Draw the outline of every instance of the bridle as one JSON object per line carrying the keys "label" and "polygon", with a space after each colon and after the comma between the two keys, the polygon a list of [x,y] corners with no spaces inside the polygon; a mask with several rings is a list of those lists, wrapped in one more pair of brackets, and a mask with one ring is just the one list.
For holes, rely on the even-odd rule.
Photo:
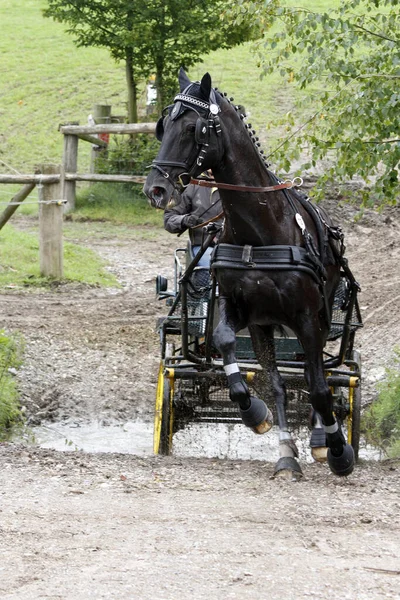
{"label": "bridle", "polygon": [[[175,96],[173,105],[164,109],[163,113],[168,110],[170,119],[173,121],[179,118],[187,109],[195,111],[198,116],[195,127],[195,137],[196,145],[189,157],[187,162],[172,161],[161,159],[156,159],[152,162],[151,166],[159,171],[171,184],[175,189],[181,192],[190,184],[195,173],[203,164],[208,151],[210,134],[214,129],[218,139],[221,135],[221,127],[219,115],[221,109],[217,103],[215,91],[211,90],[210,98],[207,103],[189,94],[192,83],[182,92]],[[164,130],[164,114],[158,121],[156,127],[156,136],[159,141],[162,141]],[[179,174],[176,181],[172,181],[170,174],[164,167],[175,167],[184,168],[183,172]]]}
{"label": "bridle", "polygon": [[[172,121],[177,120],[187,109],[195,111],[198,116],[195,127],[195,138],[196,144],[194,157],[187,161],[185,162],[156,159],[152,162],[151,166],[160,172],[164,178],[168,180],[174,188],[181,193],[190,184],[206,187],[215,187],[219,189],[257,193],[277,191],[301,186],[303,181],[299,176],[292,180],[283,182],[279,181],[276,185],[263,187],[244,186],[225,183],[212,182],[206,179],[197,179],[193,178],[195,172],[202,166],[208,150],[211,132],[215,130],[217,138],[221,137],[221,126],[219,116],[221,110],[217,102],[215,92],[212,88],[209,102],[205,102],[193,96],[188,93],[193,84],[190,84],[183,92],[176,95],[174,99],[174,103],[163,110],[163,114],[158,121],[156,127],[156,136],[159,141],[163,140],[165,111],[169,111],[169,116]],[[171,180],[170,173],[163,167],[177,167],[185,169],[177,177],[175,182]],[[200,111],[205,115],[201,116]]]}

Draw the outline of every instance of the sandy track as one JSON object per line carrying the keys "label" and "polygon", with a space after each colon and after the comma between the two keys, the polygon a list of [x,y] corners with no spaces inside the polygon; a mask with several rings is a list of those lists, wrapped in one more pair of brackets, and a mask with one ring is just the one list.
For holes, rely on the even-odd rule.
{"label": "sandy track", "polygon": [[[261,462],[166,458],[56,452],[6,444],[0,446],[0,531],[2,542],[0,596],[6,600],[113,598],[117,599],[236,598],[340,598],[362,600],[399,598],[399,463],[364,463],[345,481],[334,478],[323,465],[304,465],[305,477],[300,484],[271,480],[272,464]],[[105,425],[137,418],[151,420],[159,355],[154,325],[157,317],[165,313],[165,307],[154,299],[154,275],[172,273],[172,251],[180,242],[163,231],[131,229],[113,238],[109,229],[101,237],[89,234],[83,243],[101,253],[122,283],[122,288],[109,290],[68,285],[43,294],[14,290],[0,295],[1,326],[23,334],[27,343],[24,364],[18,376],[22,399],[32,424],[51,421],[81,424],[95,419]],[[349,262],[362,287],[360,301],[366,326],[356,338],[363,360],[363,400],[370,401],[376,393],[375,384],[391,361],[393,346],[400,341],[399,209],[393,209],[382,215],[368,214],[360,224],[351,223],[352,210],[348,208],[335,211],[344,215]]]}

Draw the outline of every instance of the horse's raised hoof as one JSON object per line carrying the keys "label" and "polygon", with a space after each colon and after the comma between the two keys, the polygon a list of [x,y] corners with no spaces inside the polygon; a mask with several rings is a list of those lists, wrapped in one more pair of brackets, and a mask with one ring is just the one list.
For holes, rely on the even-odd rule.
{"label": "horse's raised hoof", "polygon": [[327,456],[329,466],[331,470],[335,475],[340,476],[346,476],[350,475],[354,468],[355,461],[354,450],[350,444],[346,444],[343,448],[343,451],[341,455],[337,457],[332,454],[331,449],[328,449]]}
{"label": "horse's raised hoof", "polygon": [[255,396],[251,396],[250,399],[251,404],[249,408],[245,410],[240,409],[241,418],[244,424],[258,434],[263,434],[269,431],[273,424],[273,415],[264,402]]}
{"label": "horse's raised hoof", "polygon": [[277,477],[293,481],[297,481],[303,477],[303,473],[299,464],[294,458],[290,457],[281,457],[276,464],[273,477],[275,478]]}
{"label": "horse's raised hoof", "polygon": [[311,454],[313,459],[317,462],[321,463],[325,463],[327,460],[327,456],[328,448],[325,446],[322,446],[318,447],[313,447],[311,450]]}

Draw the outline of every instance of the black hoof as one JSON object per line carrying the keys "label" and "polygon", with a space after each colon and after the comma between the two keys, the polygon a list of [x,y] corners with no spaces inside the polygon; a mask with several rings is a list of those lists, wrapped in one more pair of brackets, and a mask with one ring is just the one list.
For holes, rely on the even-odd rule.
{"label": "black hoof", "polygon": [[301,468],[298,462],[294,458],[290,457],[281,457],[278,461],[275,467],[274,473],[274,477],[278,475],[284,471],[288,474],[290,478],[296,480],[300,479],[303,475]]}
{"label": "black hoof", "polygon": [[243,422],[246,426],[250,428],[254,428],[266,421],[270,422],[271,418],[271,414],[265,403],[260,399],[254,396],[250,396],[250,401],[251,403],[249,408],[245,410],[240,409],[240,414]]}
{"label": "black hoof", "polygon": [[340,476],[348,476],[353,471],[355,462],[354,452],[352,446],[347,443],[343,448],[343,453],[338,457],[334,456],[329,448],[327,456],[329,466],[331,470],[335,475]]}

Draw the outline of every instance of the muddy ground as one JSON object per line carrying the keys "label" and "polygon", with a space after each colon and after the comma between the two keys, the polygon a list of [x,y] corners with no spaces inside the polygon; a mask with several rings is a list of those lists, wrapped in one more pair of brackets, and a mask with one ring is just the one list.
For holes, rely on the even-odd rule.
{"label": "muddy ground", "polygon": [[[304,464],[304,479],[297,484],[270,479],[274,465],[263,461],[141,457],[119,454],[62,453],[38,448],[26,442],[0,445],[0,533],[2,549],[0,592],[3,599],[165,598],[271,598],[366,599],[400,598],[399,488],[400,463],[363,461],[348,480],[335,479],[324,465]],[[155,321],[166,312],[163,304],[155,300],[154,278],[157,273],[172,275],[172,250],[184,242],[156,228],[111,228],[107,225],[66,223],[66,235],[99,252],[120,282],[121,288],[104,289],[73,285],[58,286],[48,293],[11,289],[0,294],[1,327],[22,333],[26,342],[24,362],[17,376],[23,404],[30,426],[52,423],[80,426],[95,421],[105,428],[137,419],[151,422],[159,357]],[[349,261],[362,289],[360,300],[365,326],[356,339],[363,361],[363,403],[371,402],[376,394],[376,384],[393,358],[393,346],[400,342],[400,209],[390,209],[381,214],[367,213],[360,222],[354,222],[354,208],[329,206],[344,227]],[[32,226],[18,217],[14,222],[19,227]]]}

